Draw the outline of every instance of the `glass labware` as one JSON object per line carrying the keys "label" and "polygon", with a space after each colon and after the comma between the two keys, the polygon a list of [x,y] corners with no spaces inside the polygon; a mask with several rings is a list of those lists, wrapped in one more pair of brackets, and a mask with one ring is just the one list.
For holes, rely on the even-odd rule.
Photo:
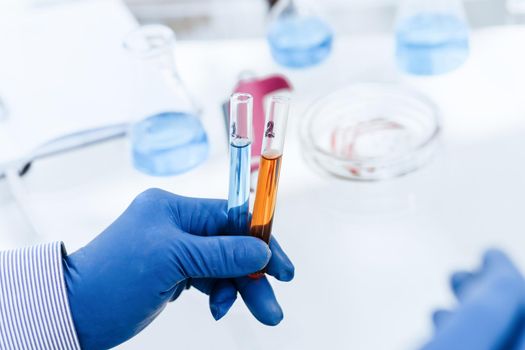
{"label": "glass labware", "polygon": [[208,139],[199,117],[200,109],[197,103],[181,79],[175,65],[174,49],[176,41],[174,32],[168,27],[161,25],[143,25],[132,32],[124,39],[124,47],[139,60],[146,72],[160,75],[179,102],[176,110],[152,115],[132,123],[129,134],[132,152],[132,157],[135,168],[149,175],[160,176],[176,175],[190,170],[203,162],[207,157],[209,150]]}
{"label": "glass labware", "polygon": [[403,0],[399,9],[395,27],[396,45],[396,57],[398,65],[404,72],[416,75],[434,75],[446,73],[460,67],[466,60],[469,53],[469,28],[462,2],[458,0]]}
{"label": "glass labware", "polygon": [[276,62],[284,66],[292,68],[303,68],[315,65],[321,62],[327,58],[331,51],[334,33],[332,29],[326,20],[321,17],[320,14],[315,12],[315,7],[306,0],[280,0],[271,8],[267,37],[271,52]]}
{"label": "glass labware", "polygon": [[380,180],[399,176],[414,171],[427,162],[434,153],[441,130],[441,119],[439,111],[432,101],[417,92],[397,84],[369,83],[358,83],[334,92],[320,99],[310,106],[303,118],[300,131],[302,151],[306,160],[315,169],[342,178],[357,180]]}

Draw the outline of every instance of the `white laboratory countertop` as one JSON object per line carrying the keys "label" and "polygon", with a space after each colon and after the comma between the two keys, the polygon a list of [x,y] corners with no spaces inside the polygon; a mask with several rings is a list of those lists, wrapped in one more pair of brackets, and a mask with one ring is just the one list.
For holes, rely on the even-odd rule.
{"label": "white laboratory countertop", "polygon": [[[188,174],[167,178],[153,178],[138,173],[131,167],[125,140],[119,140],[37,162],[21,184],[27,195],[25,209],[44,240],[63,240],[70,251],[74,251],[104,229],[140,191],[155,185],[182,195],[226,198],[228,169],[224,130],[219,104],[229,94],[239,70],[251,69],[260,74],[285,72],[296,88],[283,166],[274,230],[296,265],[296,279],[290,284],[273,283],[285,313],[285,319],[278,327],[270,328],[256,323],[240,300],[223,320],[215,322],[209,313],[207,298],[195,291],[187,292],[140,335],[120,347],[124,349],[274,349],[339,349],[378,350],[414,349],[430,334],[430,311],[436,307],[450,305],[453,301],[448,291],[448,276],[454,269],[473,267],[486,247],[499,246],[510,252],[525,271],[525,103],[523,97],[525,76],[525,27],[489,28],[472,34],[472,56],[466,65],[454,73],[430,79],[406,78],[397,73],[393,61],[393,41],[391,36],[336,38],[333,55],[322,66],[302,71],[287,71],[273,64],[264,40],[204,42],[181,42],[177,50],[179,68],[188,84],[205,103],[204,123],[211,140],[212,154],[206,163]],[[436,100],[442,109],[445,123],[441,149],[433,161],[422,169],[404,177],[376,183],[361,183],[338,180],[316,174],[302,161],[299,147],[297,125],[306,106],[316,97],[351,82],[370,81],[401,81],[418,87]],[[28,242],[30,227],[16,208],[4,182],[0,181],[0,242],[3,247],[16,247]]]}

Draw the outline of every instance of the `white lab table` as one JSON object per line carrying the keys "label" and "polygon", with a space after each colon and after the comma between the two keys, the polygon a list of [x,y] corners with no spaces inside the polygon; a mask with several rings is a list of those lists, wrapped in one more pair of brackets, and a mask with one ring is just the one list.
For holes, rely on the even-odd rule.
{"label": "white lab table", "polygon": [[[139,191],[155,186],[184,195],[226,198],[228,178],[226,139],[219,105],[231,91],[240,70],[250,69],[259,74],[281,72],[289,76],[296,89],[284,159],[274,231],[296,265],[296,278],[291,284],[273,283],[285,313],[285,319],[278,327],[270,328],[257,323],[239,299],[224,320],[215,323],[209,312],[207,298],[195,291],[185,293],[139,336],[122,345],[121,349],[305,349],[331,349],[390,350],[416,348],[430,333],[430,312],[435,307],[451,305],[453,301],[448,290],[448,276],[454,269],[475,267],[483,250],[491,246],[503,247],[525,269],[525,102],[525,27],[489,28],[472,34],[472,56],[464,67],[448,75],[427,79],[408,78],[398,74],[393,61],[393,41],[391,35],[337,38],[332,56],[320,66],[308,70],[288,71],[274,64],[263,39],[243,41],[181,42],[177,51],[179,69],[190,87],[205,104],[204,123],[210,137],[211,155],[207,162],[190,173],[175,177],[157,178],[142,175],[131,167],[125,140],[114,141],[36,162],[21,184],[25,196],[24,215],[19,212],[4,182],[0,181],[0,242],[3,247],[15,247],[31,242],[32,226],[40,233],[40,240],[63,240],[70,252],[85,244],[113,221]],[[398,81],[415,86],[432,97],[442,108],[444,120],[442,146],[434,160],[419,171],[397,179],[372,183],[362,183],[339,180],[313,172],[302,160],[298,136],[298,124],[307,105],[317,97],[353,81]]]}

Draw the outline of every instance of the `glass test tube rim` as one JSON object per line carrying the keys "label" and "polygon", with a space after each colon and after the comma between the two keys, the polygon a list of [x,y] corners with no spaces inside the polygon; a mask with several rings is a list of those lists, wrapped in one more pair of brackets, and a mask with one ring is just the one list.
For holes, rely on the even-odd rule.
{"label": "glass test tube rim", "polygon": [[287,96],[283,95],[272,95],[269,102],[271,106],[272,101],[275,101],[281,103],[285,103],[290,104],[291,100],[291,98]]}
{"label": "glass test tube rim", "polygon": [[[312,149],[323,156],[349,164],[354,164],[358,165],[364,162],[372,161],[387,162],[395,162],[408,156],[413,152],[421,151],[434,142],[438,138],[442,131],[442,115],[438,106],[429,98],[423,94],[405,86],[394,83],[367,83],[355,83],[319,98],[310,104],[306,111],[300,130],[301,136],[300,138],[302,147]],[[389,92],[400,93],[412,98],[428,106],[431,111],[432,117],[434,124],[434,129],[429,136],[411,149],[409,154],[404,154],[388,157],[381,156],[379,157],[364,157],[359,160],[351,160],[346,157],[338,155],[324,149],[313,142],[314,138],[313,132],[311,125],[318,111],[322,109],[325,103],[333,100],[336,95],[344,95],[350,91],[363,88],[378,89],[382,91],[391,90]]]}
{"label": "glass test tube rim", "polygon": [[[229,138],[230,145],[237,147],[244,147],[252,143],[253,139],[253,96],[248,93],[235,93],[230,96],[230,101]],[[248,131],[246,136],[242,136],[234,134],[231,130],[234,117],[232,116],[237,115],[237,112],[234,113],[234,106],[244,105],[243,104],[247,105],[247,116],[246,120],[247,124],[247,129]],[[235,118],[236,120],[239,118]]]}
{"label": "glass test tube rim", "polygon": [[261,157],[268,159],[275,159],[283,155],[284,151],[284,141],[287,129],[288,122],[291,103],[291,99],[289,96],[281,95],[272,95],[268,102],[267,111],[267,115],[265,119],[265,127],[270,120],[271,113],[273,113],[272,106],[275,105],[284,105],[286,108],[286,112],[284,115],[284,126],[282,131],[283,137],[282,135],[281,147],[278,149],[274,148],[264,149],[265,145],[265,139],[268,137],[264,134],[263,139],[261,154]]}

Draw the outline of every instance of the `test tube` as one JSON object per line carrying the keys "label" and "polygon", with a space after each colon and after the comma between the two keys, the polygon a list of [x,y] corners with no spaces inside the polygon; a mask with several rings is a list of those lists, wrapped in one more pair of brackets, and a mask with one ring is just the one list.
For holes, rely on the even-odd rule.
{"label": "test tube", "polygon": [[[273,96],[270,100],[270,104],[267,110],[261,155],[256,193],[250,229],[250,235],[257,237],[268,243],[270,242],[272,226],[276,202],[279,178],[281,166],[286,128],[290,102],[289,98],[282,96]],[[263,274],[259,272],[249,276],[257,279]]]}
{"label": "test tube", "polygon": [[252,135],[253,97],[249,94],[243,93],[236,93],[231,96],[230,101],[230,119],[229,123],[230,155],[230,177],[228,201],[228,224],[229,234],[247,234],[249,230],[249,211],[250,177],[251,149]]}

